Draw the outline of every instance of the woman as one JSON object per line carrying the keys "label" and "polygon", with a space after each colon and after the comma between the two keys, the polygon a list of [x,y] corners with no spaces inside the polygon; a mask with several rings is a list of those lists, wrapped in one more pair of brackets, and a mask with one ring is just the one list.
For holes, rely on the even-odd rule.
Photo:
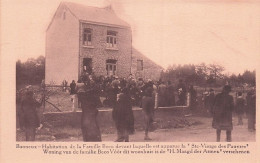
{"label": "woman", "polygon": [[97,107],[99,100],[98,87],[95,83],[91,77],[85,77],[84,79],[83,77],[84,87],[84,93],[82,88],[82,86],[79,93],[78,91],[78,96],[81,103],[82,113],[81,122],[81,126],[83,138],[83,141],[88,142],[94,142],[101,141],[101,135],[97,119],[98,112]]}
{"label": "woman", "polygon": [[129,92],[130,91],[126,88],[123,88],[122,91],[123,92],[119,94],[118,100],[115,107],[116,108],[113,108],[112,116],[113,114],[113,119],[115,122],[116,127],[118,136],[116,142],[129,142],[129,135],[132,131],[133,118],[133,114],[131,102],[131,98]]}

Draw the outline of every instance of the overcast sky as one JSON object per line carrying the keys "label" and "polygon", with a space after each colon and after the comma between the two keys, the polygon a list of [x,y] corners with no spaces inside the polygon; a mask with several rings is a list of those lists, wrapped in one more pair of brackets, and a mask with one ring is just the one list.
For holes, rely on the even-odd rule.
{"label": "overcast sky", "polygon": [[[240,73],[247,69],[251,70],[256,69],[260,60],[260,3],[237,0],[215,0],[211,1],[201,0],[198,1],[192,0],[102,0],[67,0],[72,2],[84,4],[90,6],[102,7],[111,4],[117,15],[126,21],[131,25],[133,33],[133,46],[154,61],[165,68],[172,64],[183,64],[192,63],[196,64],[201,62],[222,64],[230,73]],[[6,51],[10,53],[18,59],[24,61],[31,57],[36,57],[40,55],[45,55],[45,32],[61,0],[2,0],[2,31],[3,39],[1,45]]]}

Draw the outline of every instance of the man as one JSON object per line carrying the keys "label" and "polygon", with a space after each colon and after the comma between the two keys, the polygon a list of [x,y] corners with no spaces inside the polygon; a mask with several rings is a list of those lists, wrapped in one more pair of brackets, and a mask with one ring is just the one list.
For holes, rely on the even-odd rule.
{"label": "man", "polygon": [[242,92],[238,92],[238,97],[237,97],[235,110],[238,116],[238,125],[243,125],[243,117],[245,105],[245,101],[242,97]]}
{"label": "man", "polygon": [[210,113],[212,115],[213,108],[215,99],[215,94],[213,89],[211,89],[210,88],[209,93],[205,98],[205,103],[204,103],[208,113]]}
{"label": "man", "polygon": [[216,129],[217,138],[217,142],[221,141],[220,140],[221,130],[226,130],[226,138],[227,142],[231,142],[231,132],[233,128],[232,119],[232,112],[234,108],[234,104],[233,97],[230,95],[229,94],[231,91],[231,86],[227,85],[226,84],[223,88],[223,91],[217,95],[216,96],[213,108],[213,118],[212,127]]}
{"label": "man", "polygon": [[165,107],[167,104],[167,96],[166,98],[167,92],[166,94],[167,89],[166,91],[167,88],[164,82],[162,81],[161,81],[159,86],[158,87],[158,103],[160,107]]}
{"label": "man", "polygon": [[180,78],[179,83],[177,87],[178,94],[179,100],[178,101],[178,105],[183,106],[185,105],[186,97],[186,90],[185,83],[184,85],[182,78],[181,80]]}
{"label": "man", "polygon": [[251,133],[252,132],[255,130],[256,116],[256,95],[251,91],[249,92],[248,93],[246,98],[247,102],[247,109],[248,125],[248,129]]}
{"label": "man", "polygon": [[151,139],[148,135],[149,128],[150,128],[153,121],[154,111],[154,101],[155,101],[153,97],[152,98],[153,89],[152,87],[148,87],[145,91],[144,97],[142,99],[142,108],[144,113],[145,125],[145,135],[144,140],[151,140]]}
{"label": "man", "polygon": [[189,89],[190,101],[190,110],[192,110],[196,109],[197,101],[197,93],[195,89],[194,90],[193,85],[190,85]]}
{"label": "man", "polygon": [[75,112],[75,105],[76,91],[76,84],[74,80],[72,80],[72,83],[70,85],[70,93],[71,99],[73,106],[72,104],[72,108]]}
{"label": "man", "polygon": [[170,82],[172,81],[168,81],[167,90],[166,88],[167,92],[167,96],[166,94],[167,102],[167,106],[174,106],[175,104],[175,95],[174,91],[175,93],[174,88],[175,90],[174,85]]}

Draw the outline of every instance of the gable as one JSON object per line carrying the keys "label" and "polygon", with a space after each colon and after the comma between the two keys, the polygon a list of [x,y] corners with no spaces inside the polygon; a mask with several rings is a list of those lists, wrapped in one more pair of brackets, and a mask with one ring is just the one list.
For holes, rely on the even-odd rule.
{"label": "gable", "polygon": [[119,18],[111,8],[104,8],[92,7],[79,4],[75,3],[67,2],[63,2],[63,3],[79,20],[84,21],[98,23],[110,25],[112,25],[124,27],[130,27],[130,25],[124,21]]}

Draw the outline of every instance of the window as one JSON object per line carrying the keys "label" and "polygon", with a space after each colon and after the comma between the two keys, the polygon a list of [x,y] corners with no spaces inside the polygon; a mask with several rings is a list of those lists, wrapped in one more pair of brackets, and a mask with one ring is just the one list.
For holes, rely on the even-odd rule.
{"label": "window", "polygon": [[85,28],[83,32],[83,45],[87,46],[91,46],[92,44],[92,30],[88,28]]}
{"label": "window", "polygon": [[137,60],[137,71],[142,71],[143,69],[143,60]]}
{"label": "window", "polygon": [[117,48],[117,32],[113,31],[107,31],[107,47],[110,48]]}
{"label": "window", "polygon": [[66,11],[64,11],[63,14],[63,20],[67,19],[66,18]]}
{"label": "window", "polygon": [[117,61],[112,59],[108,59],[106,62],[106,65],[107,75],[111,76],[112,75],[116,75],[116,69],[117,71],[116,64]]}

